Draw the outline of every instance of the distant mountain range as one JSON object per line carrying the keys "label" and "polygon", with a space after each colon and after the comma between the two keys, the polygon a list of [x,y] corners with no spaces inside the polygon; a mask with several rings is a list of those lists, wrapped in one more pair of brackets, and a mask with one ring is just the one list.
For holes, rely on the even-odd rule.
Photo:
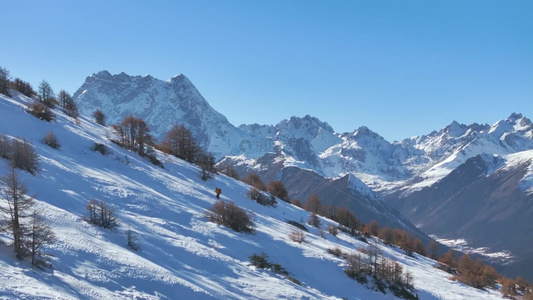
{"label": "distant mountain range", "polygon": [[[365,126],[352,132],[338,133],[329,125],[312,116],[292,117],[275,125],[248,125],[234,126],[222,115],[214,110],[185,76],[179,74],[166,82],[147,76],[112,75],[105,70],[87,78],[74,97],[82,114],[89,115],[97,108],[105,112],[109,123],[119,122],[125,115],[133,115],[144,119],[156,137],[161,138],[175,124],[184,124],[195,133],[200,143],[217,157],[220,165],[231,164],[242,174],[255,171],[266,181],[279,179],[287,186],[291,197],[304,201],[315,192],[324,203],[347,206],[353,210],[357,217],[366,222],[374,219],[389,226],[410,228],[413,233],[418,230],[392,208],[391,204],[426,233],[448,238],[464,238],[475,247],[488,246],[491,251],[510,250],[516,262],[527,258],[528,254],[522,248],[533,248],[533,238],[527,236],[520,242],[523,231],[512,231],[514,223],[533,219],[533,152],[533,125],[527,117],[515,113],[493,125],[479,124],[464,125],[454,121],[444,128],[425,135],[391,143]],[[483,229],[499,226],[510,233],[495,235]],[[502,222],[490,223],[497,219]]]}

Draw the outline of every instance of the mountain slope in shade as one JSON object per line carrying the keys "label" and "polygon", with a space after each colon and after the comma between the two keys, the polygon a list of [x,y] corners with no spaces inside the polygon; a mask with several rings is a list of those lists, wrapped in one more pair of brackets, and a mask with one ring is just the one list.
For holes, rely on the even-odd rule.
{"label": "mountain slope in shade", "polygon": [[107,124],[119,123],[126,116],[131,115],[137,118],[141,118],[146,122],[154,136],[161,141],[166,133],[175,125],[183,124],[195,134],[200,145],[210,150],[216,157],[239,152],[239,142],[246,136],[243,131],[230,124],[226,118],[211,107],[186,76],[178,74],[166,82],[149,76],[130,76],[124,73],[113,75],[106,71],[102,71],[88,77],[82,85],[73,96],[81,114],[89,116],[98,108],[107,116]]}
{"label": "mountain slope in shade", "polygon": [[513,276],[520,275],[532,278],[531,267],[523,262],[533,260],[533,222],[531,222],[533,214],[533,189],[531,183],[533,172],[533,150],[502,156],[481,154],[469,159],[436,183],[403,197],[393,194],[388,196],[389,202],[425,232],[444,238],[465,239],[472,248],[487,247],[489,252],[511,252],[514,262],[501,267],[515,272]]}

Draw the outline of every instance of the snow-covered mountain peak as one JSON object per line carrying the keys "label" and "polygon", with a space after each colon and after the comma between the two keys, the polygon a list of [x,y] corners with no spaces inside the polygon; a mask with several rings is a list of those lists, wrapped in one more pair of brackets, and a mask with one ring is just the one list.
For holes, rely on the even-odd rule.
{"label": "snow-covered mountain peak", "polygon": [[288,119],[280,121],[276,126],[277,131],[282,134],[290,136],[294,138],[305,137],[309,137],[314,138],[317,134],[320,129],[324,130],[331,133],[335,132],[331,126],[328,123],[320,121],[318,118],[307,115],[302,118],[294,116]]}
{"label": "snow-covered mountain peak", "polygon": [[458,123],[457,121],[453,121],[451,124],[445,127],[444,132],[446,132],[449,136],[454,137],[458,137],[462,136],[466,133],[469,128],[467,125]]}
{"label": "snow-covered mountain peak", "polygon": [[518,132],[526,133],[529,131],[533,131],[533,125],[529,119],[525,117],[521,114],[516,113],[512,113],[507,119],[501,120],[492,125],[489,131],[490,134],[500,137],[505,133],[509,133]]}
{"label": "snow-covered mountain peak", "polygon": [[240,153],[239,144],[246,136],[243,131],[233,126],[224,116],[213,109],[187,77],[183,74],[177,75],[166,81],[159,80],[149,75],[145,76],[131,76],[123,72],[119,74],[113,75],[104,70],[89,76],[73,97],[81,114],[89,116],[98,108],[106,115],[107,124],[114,124],[119,122],[128,115],[143,119],[149,127],[153,136],[159,140],[163,139],[165,134],[175,125],[183,124],[194,133],[200,145],[204,147],[218,158],[231,154]]}
{"label": "snow-covered mountain peak", "polygon": [[180,73],[180,74],[175,75],[167,81],[168,83],[177,84],[187,84],[192,85],[191,81],[183,74]]}
{"label": "snow-covered mountain peak", "polygon": [[361,126],[352,133],[352,136],[357,139],[362,139],[360,138],[366,137],[374,139],[381,140],[385,141],[385,139],[377,133],[369,129],[369,128],[365,126]]}

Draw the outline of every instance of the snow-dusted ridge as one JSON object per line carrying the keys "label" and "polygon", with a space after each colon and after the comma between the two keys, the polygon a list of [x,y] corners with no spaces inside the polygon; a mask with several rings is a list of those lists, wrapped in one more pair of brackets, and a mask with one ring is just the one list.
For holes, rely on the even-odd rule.
{"label": "snow-dusted ridge", "polygon": [[[52,254],[53,269],[43,271],[32,268],[27,261],[16,261],[9,245],[0,245],[0,298],[5,299],[323,299],[394,299],[392,295],[369,290],[346,276],[342,269],[345,262],[325,252],[329,248],[338,247],[348,253],[367,244],[340,233],[338,238],[328,235],[324,239],[319,237],[318,230],[310,228],[306,243],[295,244],[286,237],[294,228],[285,220],[307,220],[307,212],[281,201],[276,208],[262,206],[246,198],[247,186],[221,174],[207,182],[200,180],[197,167],[157,152],[166,169],[159,168],[108,141],[108,128],[101,127],[82,115],[78,124],[57,110],[57,121],[48,123],[38,120],[23,110],[30,100],[18,94],[12,100],[0,94],[0,132],[10,137],[23,137],[33,143],[42,162],[36,177],[20,171],[20,178],[30,188],[30,194],[37,193],[36,201],[58,237],[57,241],[46,250]],[[386,247],[373,240],[384,251],[385,255],[401,262],[404,268],[412,272],[421,299],[500,299],[497,291],[482,291],[448,280],[449,275],[432,267],[434,261],[423,257],[409,258],[398,249]],[[253,235],[237,233],[207,221],[203,214],[216,201],[213,190],[217,186],[222,189],[222,198],[254,212],[257,233]],[[106,230],[90,225],[83,220],[85,203],[91,198],[100,199],[115,207],[121,224],[117,230]],[[268,271],[255,269],[248,264],[249,254],[267,252],[271,261],[281,264],[296,278],[302,282],[301,286]],[[139,236],[140,251],[134,252],[127,247],[124,233],[129,227]],[[58,151],[39,142],[48,131],[53,131],[62,145]],[[106,144],[113,152],[105,157],[89,149],[96,142]],[[7,161],[0,158],[0,173],[7,171]],[[7,236],[1,235],[1,241],[8,242]]]}
{"label": "snow-dusted ridge", "polygon": [[[386,195],[401,189],[407,194],[432,184],[441,179],[469,158],[482,153],[505,155],[533,149],[533,124],[523,115],[514,113],[492,125],[474,123],[467,126],[454,121],[444,128],[423,136],[409,138],[402,141],[390,142],[363,125],[352,132],[338,133],[327,123],[309,115],[281,120],[277,125],[242,125],[236,128],[221,114],[213,109],[185,75],[179,74],[166,81],[147,76],[131,76],[124,73],[113,75],[106,71],[101,71],[88,77],[74,96],[82,114],[89,115],[97,108],[107,114],[109,124],[118,123],[128,114],[143,118],[157,138],[161,139],[174,124],[183,124],[192,129],[201,144],[218,159],[226,158],[251,170],[258,169],[258,161],[265,155],[277,154],[286,167],[294,166],[312,170],[324,177],[333,178],[352,173],[375,191]],[[237,158],[243,159],[237,163]]]}

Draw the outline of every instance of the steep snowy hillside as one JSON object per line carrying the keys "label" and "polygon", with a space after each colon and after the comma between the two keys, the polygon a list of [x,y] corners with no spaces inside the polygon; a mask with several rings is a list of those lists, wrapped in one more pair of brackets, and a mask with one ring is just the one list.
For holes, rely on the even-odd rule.
{"label": "steep snowy hillside", "polygon": [[150,128],[152,133],[158,140],[162,140],[164,136],[173,126],[182,124],[192,130],[201,145],[208,149],[218,158],[231,153],[240,153],[239,145],[242,140],[247,138],[243,131],[230,124],[226,118],[211,107],[185,75],[177,75],[166,82],[149,76],[130,76],[124,73],[113,75],[106,71],[102,71],[86,78],[83,84],[73,96],[81,114],[89,116],[98,108],[107,116],[107,124],[114,124],[120,122],[126,116],[131,115],[137,118],[142,118]]}
{"label": "steep snowy hillside", "polygon": [[[18,261],[10,245],[0,244],[0,298],[7,299],[338,299],[395,299],[392,295],[370,290],[344,275],[345,261],[327,253],[327,249],[337,247],[350,254],[368,244],[341,233],[336,237],[327,234],[322,239],[317,228],[307,227],[306,242],[299,244],[291,241],[287,235],[295,229],[287,220],[299,221],[308,218],[308,213],[294,206],[282,202],[275,208],[262,206],[246,198],[247,186],[221,174],[207,182],[200,180],[197,167],[174,158],[157,153],[165,168],[156,167],[134,154],[118,147],[108,140],[109,130],[92,122],[91,118],[81,117],[78,123],[56,110],[57,122],[43,122],[24,112],[29,99],[18,94],[13,100],[0,95],[0,132],[11,138],[23,137],[33,143],[40,159],[40,166],[36,176],[18,170],[19,177],[27,186],[57,236],[57,241],[46,249],[51,255],[52,269],[42,271],[31,267],[28,261]],[[396,260],[414,276],[414,284],[421,299],[501,299],[498,292],[478,290],[449,280],[449,274],[433,268],[434,261],[420,256],[408,257],[399,249],[386,247],[374,239],[369,239],[389,257]],[[237,205],[254,212],[256,234],[238,233],[207,221],[204,214],[215,202],[214,187],[222,188],[222,199],[234,201]],[[120,224],[116,230],[107,230],[91,225],[84,221],[88,199],[102,200],[115,207]],[[248,263],[250,254],[266,252],[270,261],[278,263],[300,281],[301,286],[269,271],[255,268]],[[52,149],[39,141],[52,130],[62,145],[60,149]],[[140,251],[134,251],[127,248],[125,233],[129,228],[137,235]],[[89,149],[96,143],[105,144],[112,152],[105,156]],[[0,173],[7,171],[8,160],[0,159]],[[0,235],[2,242],[9,242],[8,235]],[[323,219],[323,226],[332,221]]]}

